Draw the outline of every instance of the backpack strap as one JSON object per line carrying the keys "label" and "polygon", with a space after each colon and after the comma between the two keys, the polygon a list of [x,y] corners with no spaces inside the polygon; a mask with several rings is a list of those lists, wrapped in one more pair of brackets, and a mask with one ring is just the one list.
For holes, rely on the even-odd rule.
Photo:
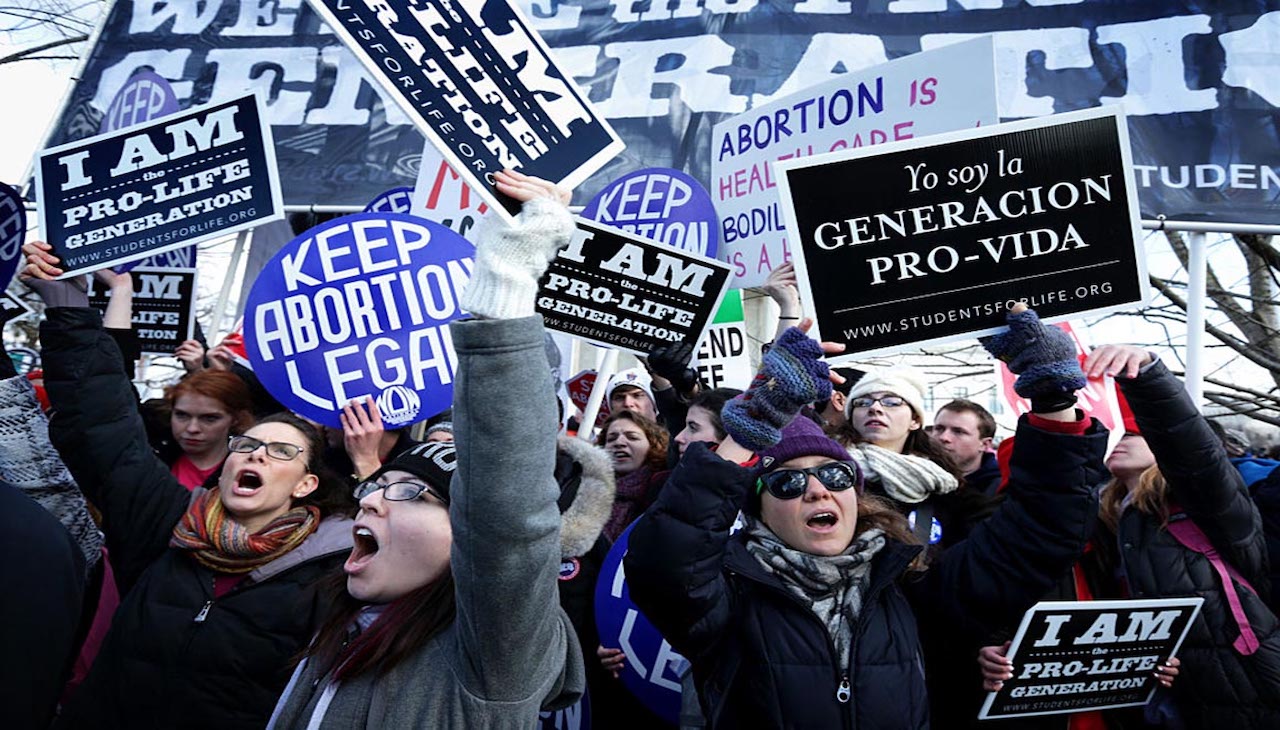
{"label": "backpack strap", "polygon": [[1258,650],[1260,643],[1253,630],[1244,611],[1235,584],[1238,583],[1255,595],[1256,591],[1251,585],[1235,568],[1224,561],[1202,529],[1184,512],[1177,510],[1172,513],[1167,527],[1171,535],[1186,548],[1203,555],[1215,569],[1223,585],[1223,590],[1233,617],[1240,631],[1240,635],[1233,643],[1233,648],[1242,656],[1251,655]]}

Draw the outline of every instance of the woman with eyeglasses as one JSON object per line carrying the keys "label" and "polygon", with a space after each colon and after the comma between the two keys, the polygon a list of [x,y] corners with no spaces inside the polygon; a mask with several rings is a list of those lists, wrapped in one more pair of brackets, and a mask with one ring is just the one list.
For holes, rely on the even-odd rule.
{"label": "woman with eyeglasses", "polygon": [[226,443],[229,454],[214,489],[189,492],[151,449],[117,345],[103,330],[100,315],[89,307],[81,280],[52,281],[61,271],[45,243],[27,243],[24,276],[49,306],[41,328],[46,384],[55,414],[50,423],[50,437],[86,497],[102,512],[104,531],[122,601],[93,666],[57,721],[59,728],[262,728],[298,654],[304,650],[319,624],[320,609],[313,586],[343,562],[351,547],[350,494],[341,481],[322,471],[320,438],[312,426],[290,414],[271,415]]}
{"label": "woman with eyeglasses", "polygon": [[557,407],[545,354],[544,330],[534,308],[538,277],[575,230],[566,193],[546,182],[513,172],[496,175],[498,190],[524,203],[514,228],[492,219],[480,233],[471,281],[460,303],[475,319],[450,324],[457,364],[454,386],[453,425],[456,443],[423,443],[382,467],[373,480],[357,487],[360,509],[354,525],[355,546],[344,566],[331,610],[279,701],[269,726],[273,730],[312,728],[536,728],[539,710],[566,707],[581,696],[585,682],[582,652],[573,627],[559,603],[560,536],[559,487],[555,479]]}
{"label": "woman with eyeglasses", "polygon": [[[798,413],[802,405],[830,397],[829,369],[819,358],[842,347],[807,338],[808,320],[780,336],[748,391],[729,403],[721,413],[727,436],[714,450],[703,444],[691,444],[655,503],[635,525],[625,563],[631,596],[674,648],[690,660],[703,713],[710,728],[840,728],[917,729],[929,727],[928,701],[918,623],[946,622],[955,641],[970,635],[975,642],[999,622],[1019,618],[1081,553],[1097,505],[1090,488],[1099,479],[1106,434],[1093,420],[1080,420],[1072,400],[1042,414],[1024,417],[1019,429],[1010,496],[997,513],[925,571],[918,559],[922,549],[900,514],[884,500],[864,492],[862,471],[843,447]],[[1026,347],[1030,336],[994,348],[1001,354]],[[732,536],[729,529],[741,508],[748,526]]]}

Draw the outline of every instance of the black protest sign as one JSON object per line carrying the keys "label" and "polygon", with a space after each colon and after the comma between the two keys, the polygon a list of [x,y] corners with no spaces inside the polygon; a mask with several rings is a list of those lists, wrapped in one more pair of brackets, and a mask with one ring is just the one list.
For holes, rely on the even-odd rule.
{"label": "black protest sign", "polygon": [[487,203],[510,219],[519,209],[519,202],[497,193],[492,174],[508,167],[570,188],[585,180],[623,149],[622,142],[551,56],[547,46],[510,0],[308,0],[311,6],[340,37],[374,79]]}
{"label": "black protest sign", "polygon": [[7,291],[0,291],[0,325],[27,315],[33,313],[32,308],[19,298],[11,294]]}
{"label": "black protest sign", "polygon": [[1156,687],[1155,667],[1176,653],[1205,599],[1191,598],[1121,601],[1041,602],[1026,613],[1008,653],[1013,663],[1013,679],[1005,680],[1000,691],[989,693],[978,719],[989,719],[1067,713],[1146,704]]}
{"label": "black protest sign", "polygon": [[273,147],[259,96],[250,94],[230,101],[199,107],[129,128],[42,151],[36,167],[41,232],[66,272],[62,278],[143,258],[284,217]]}
{"label": "black protest sign", "polygon": [[793,243],[802,296],[812,308],[819,338],[848,345],[843,358],[990,333],[1003,325],[1008,303],[1021,300],[1049,321],[1131,307],[1145,302],[1147,277],[1124,117],[1115,106],[776,163],[787,226],[799,239]]}
{"label": "black protest sign", "polygon": [[[194,308],[196,290],[194,269],[168,269],[139,267],[131,271],[133,286],[132,324],[142,352],[171,355],[182,342],[193,337],[195,321]],[[110,298],[110,292],[94,278],[90,276],[89,305],[104,313]]]}
{"label": "black protest sign", "polygon": [[682,341],[698,341],[715,313],[728,284],[730,270],[726,264],[645,239],[579,217],[571,244],[559,253],[541,280],[536,309],[543,316],[548,328],[605,346],[645,355],[656,347]]}

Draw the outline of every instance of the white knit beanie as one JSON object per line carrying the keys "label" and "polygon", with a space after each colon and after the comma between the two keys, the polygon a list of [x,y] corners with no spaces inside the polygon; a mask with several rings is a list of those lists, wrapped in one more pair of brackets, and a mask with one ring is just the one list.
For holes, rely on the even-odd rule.
{"label": "white knit beanie", "polygon": [[846,401],[845,412],[846,418],[852,414],[854,399],[873,393],[890,393],[904,399],[910,406],[917,417],[924,418],[924,396],[927,386],[921,373],[912,367],[902,365],[884,369],[871,369],[853,386]]}

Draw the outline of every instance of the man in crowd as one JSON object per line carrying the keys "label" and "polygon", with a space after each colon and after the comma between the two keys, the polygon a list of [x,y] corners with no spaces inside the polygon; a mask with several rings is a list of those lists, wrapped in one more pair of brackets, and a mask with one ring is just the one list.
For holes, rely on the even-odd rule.
{"label": "man in crowd", "polygon": [[844,367],[838,367],[831,370],[844,378],[844,382],[833,386],[832,393],[829,399],[811,404],[825,427],[829,434],[839,429],[847,422],[846,407],[849,393],[860,378],[864,375],[863,371],[854,368]]}
{"label": "man in crowd", "polygon": [[992,442],[996,428],[995,420],[991,413],[981,406],[969,400],[957,399],[946,404],[937,412],[931,433],[933,437],[951,457],[957,466],[965,475],[965,487],[988,496],[995,496],[1000,482],[1000,473],[996,457],[992,450]]}
{"label": "man in crowd", "polygon": [[606,394],[610,414],[625,410],[629,410],[658,423],[657,409],[652,391],[651,378],[643,368],[633,368],[617,372],[609,382]]}

